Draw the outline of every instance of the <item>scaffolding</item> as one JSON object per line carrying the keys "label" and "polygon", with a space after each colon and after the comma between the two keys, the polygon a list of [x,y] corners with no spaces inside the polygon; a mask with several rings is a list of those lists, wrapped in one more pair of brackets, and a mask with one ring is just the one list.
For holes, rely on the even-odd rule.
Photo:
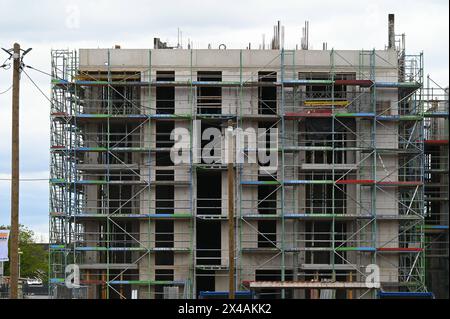
{"label": "scaffolding", "polygon": [[[426,156],[434,129],[430,129],[431,105],[422,101],[434,101],[429,92],[423,93],[423,55],[398,54],[394,51],[314,51],[329,60],[328,66],[314,72],[299,64],[297,56],[309,51],[271,50],[270,59],[256,69],[247,65],[254,50],[237,50],[238,62],[229,69],[198,67],[197,50],[187,50],[188,63],[182,66],[154,67],[152,49],[141,55],[148,57],[147,63],[127,70],[116,66],[111,54],[118,50],[107,50],[105,66],[80,66],[77,51],[52,50],[52,68],[50,216],[50,279],[52,296],[59,297],[64,290],[65,266],[76,263],[81,268],[81,284],[89,298],[194,298],[207,296],[208,279],[228,279],[228,247],[222,240],[229,223],[226,211],[227,194],[215,188],[222,182],[226,165],[217,154],[208,156],[208,160],[194,161],[204,145],[194,142],[197,122],[201,120],[201,130],[212,126],[224,130],[230,119],[239,128],[257,127],[267,140],[258,149],[276,151],[277,169],[253,163],[236,163],[236,289],[246,295],[275,298],[376,298],[378,291],[413,293],[426,292],[425,269],[426,234],[436,225],[426,224],[430,209],[424,189],[431,186]],[[189,138],[180,148],[189,154],[184,164],[174,165],[169,159],[174,142],[170,132],[177,127],[189,130]],[[380,266],[380,280],[370,288],[366,283],[371,265]],[[205,236],[208,229],[219,233],[219,246]],[[255,150],[243,148],[241,156],[245,158]]]}
{"label": "scaffolding", "polygon": [[449,192],[448,165],[448,131],[449,133],[448,120],[449,109],[448,100],[448,88],[443,88],[436,83],[428,76],[423,98],[424,104],[425,159],[425,212],[426,216],[425,221],[425,227],[427,259],[427,285],[435,294],[437,298],[448,298],[448,259],[449,239],[448,235],[449,223],[449,215],[448,196]]}
{"label": "scaffolding", "polygon": [[[378,81],[376,76],[377,64],[389,63],[375,51],[360,51],[360,65],[352,65],[344,56],[333,50],[330,54],[330,71],[323,73],[302,73],[294,63],[296,51],[281,51],[280,61],[281,65],[279,136],[280,135],[280,172],[263,181],[255,174],[243,175],[240,184],[250,187],[271,187],[271,193],[256,205],[244,208],[243,220],[279,220],[281,227],[274,232],[262,234],[271,245],[265,250],[274,252],[268,259],[280,256],[280,279],[264,287],[281,289],[281,297],[285,297],[285,281],[294,280],[297,290],[311,286],[311,281],[318,282],[314,287],[327,287],[328,282],[352,282],[361,289],[366,277],[365,266],[384,263],[381,278],[382,288],[403,291],[424,291],[423,200],[423,138],[420,102],[422,79],[422,56],[404,56],[411,68],[404,68],[408,81],[399,82],[396,76],[390,81]],[[377,99],[378,93],[387,91],[394,94],[396,102],[387,104]],[[341,67],[347,63],[355,72],[345,73],[335,71],[336,59]],[[396,231],[383,233],[377,226],[382,223],[395,227]],[[397,209],[393,211],[376,200],[383,196]],[[301,292],[296,297],[317,297],[317,292],[313,289],[306,294]],[[242,254],[246,251],[262,251],[262,247],[242,248]],[[241,245],[252,243],[251,234],[247,233],[248,239],[242,239]],[[245,214],[246,209],[250,210],[259,207],[259,214]],[[348,289],[346,297],[351,298],[357,295]],[[276,193],[280,195],[270,203],[269,197]],[[370,289],[357,296],[362,298]],[[272,208],[260,208],[263,204]],[[392,276],[398,276],[398,280],[392,280]]]}
{"label": "scaffolding", "polygon": [[[152,128],[148,106],[143,105],[140,96],[141,85],[135,86],[136,81],[141,83],[141,72],[114,74],[109,70],[95,74],[79,72],[75,52],[65,51],[52,51],[53,87],[52,98],[51,195],[51,260],[50,264],[53,283],[62,290],[65,265],[78,264],[83,272],[81,284],[98,286],[97,298],[125,298],[125,294],[130,295],[129,286],[134,285],[147,288],[147,295],[162,293],[161,289],[153,291],[151,287],[162,287],[167,285],[186,288],[181,290],[181,296],[189,298],[190,273],[185,280],[172,280],[170,273],[161,272],[151,279],[149,273],[140,275],[138,265],[149,263],[153,255],[174,252],[192,255],[192,237],[189,232],[176,234],[179,238],[176,246],[170,244],[164,231],[158,231],[159,240],[151,240],[142,235],[154,233],[155,224],[171,220],[185,221],[192,228],[192,209],[190,200],[178,200],[170,215],[163,210],[170,208],[166,202],[152,200],[147,190],[158,185],[173,185],[173,169],[171,179],[166,167],[161,171],[155,170],[154,164],[157,151],[167,151],[156,135],[148,133]],[[178,175],[178,186],[192,192],[190,171],[186,170],[182,176]],[[189,265],[177,265],[181,269],[189,269]],[[143,76],[151,77],[150,67]],[[114,81],[125,83],[116,87]],[[56,289],[52,295],[59,296]],[[151,95],[147,99],[150,106]],[[176,289],[175,296],[180,294]]]}

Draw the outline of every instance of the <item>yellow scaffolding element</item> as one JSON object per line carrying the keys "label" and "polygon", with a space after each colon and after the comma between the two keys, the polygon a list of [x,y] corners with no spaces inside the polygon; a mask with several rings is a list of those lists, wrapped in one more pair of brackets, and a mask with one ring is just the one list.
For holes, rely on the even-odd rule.
{"label": "yellow scaffolding element", "polygon": [[350,104],[349,101],[346,100],[342,101],[322,100],[310,100],[304,102],[305,106],[318,107],[329,106],[342,107],[346,107]]}

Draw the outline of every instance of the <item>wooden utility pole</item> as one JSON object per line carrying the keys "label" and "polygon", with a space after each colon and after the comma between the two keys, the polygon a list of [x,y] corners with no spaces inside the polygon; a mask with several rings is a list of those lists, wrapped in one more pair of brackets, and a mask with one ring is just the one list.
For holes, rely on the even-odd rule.
{"label": "wooden utility pole", "polygon": [[234,159],[233,144],[233,128],[229,120],[227,129],[228,147],[228,162],[227,166],[228,192],[228,210],[229,232],[229,295],[229,299],[235,299],[235,227],[234,204],[234,164],[233,157]]}
{"label": "wooden utility pole", "polygon": [[15,42],[13,52],[13,76],[12,99],[12,161],[11,165],[12,169],[11,198],[11,215],[10,244],[10,299],[18,299],[18,286],[19,262],[18,258],[19,240],[19,101],[20,79],[20,69],[21,65],[20,52],[20,45]]}

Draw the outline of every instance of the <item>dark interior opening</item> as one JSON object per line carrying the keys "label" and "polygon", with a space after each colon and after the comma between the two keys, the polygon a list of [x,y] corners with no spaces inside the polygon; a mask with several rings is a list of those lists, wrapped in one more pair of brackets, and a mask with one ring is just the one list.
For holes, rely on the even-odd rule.
{"label": "dark interior opening", "polygon": [[199,297],[199,293],[202,291],[215,291],[215,272],[213,271],[197,270],[196,275],[196,290],[197,298]]}
{"label": "dark interior opening", "polygon": [[[85,100],[85,104],[82,111],[88,114],[104,114],[109,113],[118,115],[121,114],[135,114],[139,112],[139,104],[140,88],[135,86],[125,85],[121,86],[116,84],[111,90],[111,86],[103,86],[86,87],[78,92],[81,100]],[[112,81],[128,82],[139,81],[141,75],[136,75],[136,72],[113,72],[96,72],[90,75],[94,80],[106,81],[111,78]],[[92,96],[99,97],[92,101]]]}
{"label": "dark interior opening", "polygon": [[155,190],[155,205],[156,205],[155,209],[155,213],[158,214],[173,214],[174,212],[174,186],[170,185],[156,185]]}
{"label": "dark interior opening", "polygon": [[173,181],[174,179],[174,169],[173,164],[170,157],[170,151],[166,151],[168,152],[157,152],[156,155],[156,165],[158,169],[154,170],[156,175],[155,177],[157,181]]}
{"label": "dark interior opening", "polygon": [[[322,247],[331,247],[331,238],[330,234],[331,226],[331,222],[306,222],[305,226],[306,228],[306,247],[312,247],[317,248]],[[317,264],[331,264],[330,251],[306,251],[305,258],[306,256],[306,263]]]}
{"label": "dark interior opening", "polygon": [[[306,263],[315,264],[324,264],[328,265],[333,263],[338,264],[345,264],[346,252],[339,252],[339,255],[334,253],[331,249],[332,245],[332,239],[331,235],[333,231],[333,223],[328,221],[322,221],[320,222],[306,222],[305,226],[306,228],[306,247],[323,248],[330,248],[330,251],[306,251],[305,258]],[[346,239],[346,230],[347,226],[345,222],[335,222],[334,227],[335,245],[338,246],[342,244]]]}
{"label": "dark interior opening", "polygon": [[171,133],[174,130],[175,126],[175,122],[173,121],[157,121],[155,126],[156,132],[156,147],[159,148],[169,148],[173,146],[174,145],[174,141],[170,139]]}
{"label": "dark interior opening", "polygon": [[268,247],[272,248],[276,247],[276,221],[272,220],[260,220],[262,221],[258,221],[258,247],[261,248]]}
{"label": "dark interior opening", "polygon": [[[99,187],[99,199],[106,199],[106,197],[109,197],[109,201],[101,200],[99,202],[99,207],[109,205],[109,214],[129,214],[133,213],[133,201],[128,200],[132,197],[133,190],[133,186],[129,185],[108,185],[109,189],[106,187]],[[120,180],[131,180],[133,176],[122,176]],[[110,176],[110,180],[118,180],[120,176]]]}
{"label": "dark interior opening", "polygon": [[[201,86],[201,85],[197,87],[197,109],[198,114],[221,114],[222,98],[222,86],[213,87],[215,86]],[[199,71],[197,74],[197,80],[204,82],[222,82],[222,71]]]}
{"label": "dark interior opening", "polygon": [[[277,214],[276,208],[277,204],[276,199],[277,201],[277,185],[258,185],[258,214]],[[275,177],[269,176],[258,176],[258,181],[276,181]]]}
{"label": "dark interior opening", "polygon": [[309,119],[305,124],[305,129],[304,136],[299,137],[304,140],[306,146],[327,147],[333,147],[335,150],[310,150],[306,151],[306,163],[317,164],[334,164],[341,164],[348,163],[347,157],[348,151],[344,148],[354,146],[352,141],[356,141],[357,137],[354,133],[356,124],[354,119],[341,119],[337,121],[332,119],[324,118],[326,119]]}
{"label": "dark interior opening", "polygon": [[[174,114],[175,108],[175,86],[157,86],[156,89],[156,114]],[[175,71],[157,71],[156,77],[157,81],[175,81]]]}
{"label": "dark interior opening", "polygon": [[196,237],[197,248],[196,252],[197,264],[202,265],[221,265],[221,222],[213,220],[196,220],[196,226],[197,230]]}
{"label": "dark interior opening", "polygon": [[[258,185],[258,214],[277,214],[277,198],[276,185]],[[276,228],[277,224],[276,220],[258,220],[258,247],[276,247],[276,236],[277,230]],[[274,177],[270,176],[259,176],[258,179],[260,181],[275,181]]]}
{"label": "dark interior opening", "polygon": [[[103,108],[107,110],[110,108],[110,112],[114,114],[132,114],[137,112],[136,102],[139,106],[139,102],[135,101],[139,94],[136,87],[128,86],[114,86],[114,89],[108,90],[108,88],[104,86],[102,100]],[[108,106],[108,101],[112,102]],[[108,94],[110,95],[108,100]]]}
{"label": "dark interior opening", "polygon": [[[155,280],[158,281],[173,281],[174,279],[174,271],[171,269],[159,269],[155,270]],[[164,297],[164,285],[156,285],[155,288],[155,299],[163,299]],[[169,286],[171,285],[166,285]]]}
{"label": "dark interior opening", "polygon": [[[277,114],[277,89],[275,85],[271,86],[258,86],[258,94],[259,98],[258,103],[258,114]],[[258,78],[259,82],[272,83],[277,81],[277,72],[258,72]]]}
{"label": "dark interior opening", "polygon": [[110,151],[106,153],[102,153],[98,158],[100,164],[121,164],[125,163],[127,164],[132,163],[132,152],[126,152],[116,151],[115,148],[120,148],[137,147],[139,143],[139,137],[136,132],[137,124],[123,124],[110,123],[108,128],[106,124],[98,126],[98,130],[102,135],[95,138],[99,140],[95,140],[93,135],[87,135],[84,137],[88,146],[109,147]]}
{"label": "dark interior opening", "polygon": [[[113,245],[116,247],[131,247],[134,241],[130,235],[134,233],[136,228],[136,223],[132,222],[120,222],[116,221],[115,224],[110,225],[112,234],[113,232],[112,239]],[[110,262],[117,263],[132,263],[132,251],[119,251],[111,254]]]}
{"label": "dark interior opening", "polygon": [[221,172],[215,171],[209,171],[205,172],[197,172],[197,215],[221,215],[222,197],[222,179]]}
{"label": "dark interior opening", "polygon": [[[346,214],[347,200],[346,185],[320,184],[305,184],[306,208],[307,213],[314,214]],[[319,175],[305,174],[306,180],[332,180],[332,176],[329,174]],[[332,193],[334,188],[334,194]]]}
{"label": "dark interior opening", "polygon": [[[156,152],[156,164],[155,162],[157,168],[155,172],[157,181],[174,181],[174,174],[173,163],[170,157],[170,152],[171,151],[167,150]],[[169,148],[173,146],[175,142],[170,139],[170,134],[174,129],[175,125],[174,121],[158,121],[156,124],[156,147],[161,148]],[[169,194],[172,196],[167,198],[173,201],[173,186],[167,187],[163,187],[160,185],[156,185],[156,191],[157,197],[165,196],[160,194],[169,190]],[[170,207],[170,204],[165,206]],[[165,166],[170,168],[164,168]],[[171,190],[168,188],[172,188]],[[157,205],[158,208],[158,202]]]}
{"label": "dark interior opening", "polygon": [[[271,130],[277,130],[277,126],[276,122],[270,121],[262,122],[258,123],[258,147],[262,146],[262,147],[266,148],[265,153],[267,157],[271,155],[271,148],[276,147],[277,143],[277,138],[278,138],[277,134],[271,132]],[[275,165],[278,163],[272,163],[266,158],[260,158],[258,155],[258,162],[259,166],[268,166]],[[258,173],[263,174],[270,176],[268,173],[263,170]],[[259,153],[263,150],[258,150]],[[262,139],[265,138],[265,140]]]}
{"label": "dark interior opening", "polygon": [[155,252],[155,265],[174,265],[174,252],[172,251],[159,251]]}
{"label": "dark interior opening", "polygon": [[158,220],[156,221],[155,222],[155,246],[158,247],[167,247],[171,248],[174,247],[174,222],[171,220]]}
{"label": "dark interior opening", "polygon": [[[111,223],[109,227],[110,236],[108,236],[106,231],[107,229],[106,221],[98,224],[99,242],[103,243],[103,247],[105,247],[108,240],[112,242],[112,246],[120,248],[127,247],[132,247],[135,242],[136,244],[135,237],[138,241],[140,236],[137,236],[136,231],[139,228],[138,223],[131,221],[115,221],[115,223]],[[98,254],[98,263],[105,263],[109,260],[109,263],[133,263],[132,253],[134,252],[127,250],[121,251],[100,251]],[[133,237],[129,235],[133,233]]]}

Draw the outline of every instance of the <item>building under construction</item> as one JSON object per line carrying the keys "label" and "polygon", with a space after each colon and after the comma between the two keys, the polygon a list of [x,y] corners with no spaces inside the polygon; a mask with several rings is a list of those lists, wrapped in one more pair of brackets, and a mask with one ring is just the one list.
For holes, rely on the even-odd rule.
{"label": "building under construction", "polygon": [[[258,298],[367,298],[448,296],[448,91],[423,76],[423,54],[407,55],[400,37],[395,37],[391,15],[388,46],[383,50],[327,50],[308,50],[307,31],[300,49],[288,50],[283,45],[283,28],[278,25],[268,49],[264,43],[259,49],[200,49],[169,47],[155,38],[155,49],[89,49],[52,51],[51,157],[50,204],[50,271],[51,293],[56,298],[78,297],[103,299],[204,298],[228,297],[231,273],[237,297]],[[210,161],[192,159],[209,141],[194,142],[198,124],[202,132],[211,127],[226,132],[228,125],[245,130],[250,128],[264,132],[263,153],[276,152],[277,170],[270,170],[260,163],[234,163],[231,172],[219,153]],[[185,163],[174,165],[170,152],[176,142],[171,134],[177,127],[191,132],[183,147],[188,153]],[[71,264],[79,265],[81,288],[68,289],[65,284],[65,267]],[[229,234],[234,234],[234,267],[230,267]],[[245,158],[254,150],[245,146],[241,151]],[[228,192],[230,175],[234,179],[233,192]],[[235,208],[230,221],[229,199]]]}

